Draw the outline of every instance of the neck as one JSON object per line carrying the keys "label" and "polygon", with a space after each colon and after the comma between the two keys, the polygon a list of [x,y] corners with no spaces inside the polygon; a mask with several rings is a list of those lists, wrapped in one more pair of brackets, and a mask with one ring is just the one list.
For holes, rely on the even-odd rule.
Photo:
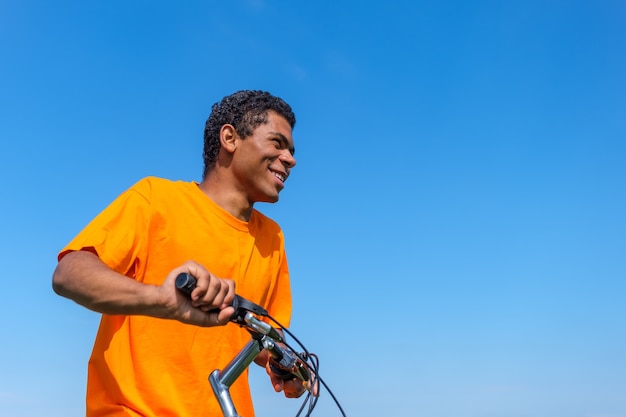
{"label": "neck", "polygon": [[198,185],[200,189],[219,206],[238,219],[246,222],[250,219],[253,209],[253,203],[251,203],[240,193],[235,189],[226,181],[220,181],[219,175],[214,172],[208,174],[206,178]]}

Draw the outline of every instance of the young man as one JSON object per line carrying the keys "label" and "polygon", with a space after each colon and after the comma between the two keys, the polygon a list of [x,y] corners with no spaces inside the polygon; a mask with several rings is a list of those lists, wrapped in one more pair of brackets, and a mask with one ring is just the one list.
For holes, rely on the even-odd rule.
{"label": "young man", "polygon": [[[208,372],[225,366],[250,339],[246,331],[235,325],[224,326],[234,311],[230,305],[236,293],[262,306],[281,323],[288,327],[291,313],[291,293],[282,231],[277,224],[254,209],[255,202],[276,202],[295,163],[292,132],[296,119],[289,105],[281,99],[260,91],[239,91],[214,104],[203,135],[205,168],[202,182],[177,182],[151,177],[141,180],[117,198],[58,254],[59,262],[53,276],[53,289],[59,294],[103,315],[88,367],[87,416],[186,416],[220,416],[221,412],[207,380]],[[250,416],[254,414],[247,378],[241,377],[229,390],[240,414]],[[267,365],[267,356],[262,354],[255,361],[266,368],[276,392],[283,390],[286,397],[299,397],[305,389],[296,381],[283,382]],[[197,278],[197,286],[189,299],[174,288],[175,277],[184,271]]]}

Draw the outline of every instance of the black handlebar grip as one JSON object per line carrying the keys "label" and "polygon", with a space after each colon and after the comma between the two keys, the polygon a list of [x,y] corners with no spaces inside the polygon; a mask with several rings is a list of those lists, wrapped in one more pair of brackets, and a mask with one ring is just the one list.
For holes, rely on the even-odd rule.
{"label": "black handlebar grip", "polygon": [[182,273],[177,276],[175,281],[175,285],[177,289],[183,292],[188,295],[191,295],[191,293],[196,286],[197,281],[195,277],[190,274],[186,273]]}

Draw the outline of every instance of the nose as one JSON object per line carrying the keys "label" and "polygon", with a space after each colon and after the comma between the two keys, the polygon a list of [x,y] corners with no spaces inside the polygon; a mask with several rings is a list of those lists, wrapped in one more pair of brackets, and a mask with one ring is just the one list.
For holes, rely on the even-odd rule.
{"label": "nose", "polygon": [[279,159],[285,166],[289,168],[293,168],[296,164],[296,160],[292,153],[289,151],[284,151],[286,152],[282,152],[279,158]]}

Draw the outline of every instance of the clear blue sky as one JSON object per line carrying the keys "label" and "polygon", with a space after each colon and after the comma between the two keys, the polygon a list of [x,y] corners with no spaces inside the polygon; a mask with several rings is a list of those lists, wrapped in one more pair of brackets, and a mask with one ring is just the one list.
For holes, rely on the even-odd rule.
{"label": "clear blue sky", "polygon": [[[626,417],[626,3],[619,1],[313,1],[28,1],[0,1],[0,144],[2,189],[0,251],[4,272],[0,309],[0,416],[83,416],[86,367],[99,316],[53,294],[50,281],[58,250],[113,198],[140,178],[150,175],[187,180],[200,180],[203,125],[214,102],[239,89],[263,89],[285,98],[299,117],[294,133],[298,163],[278,204],[258,207],[283,225],[292,273],[295,307],[292,329],[321,360],[321,373],[350,416],[491,417]],[[258,416],[294,416],[299,404],[272,393],[262,374],[252,375]],[[338,415],[328,395],[322,395],[317,416]]]}

